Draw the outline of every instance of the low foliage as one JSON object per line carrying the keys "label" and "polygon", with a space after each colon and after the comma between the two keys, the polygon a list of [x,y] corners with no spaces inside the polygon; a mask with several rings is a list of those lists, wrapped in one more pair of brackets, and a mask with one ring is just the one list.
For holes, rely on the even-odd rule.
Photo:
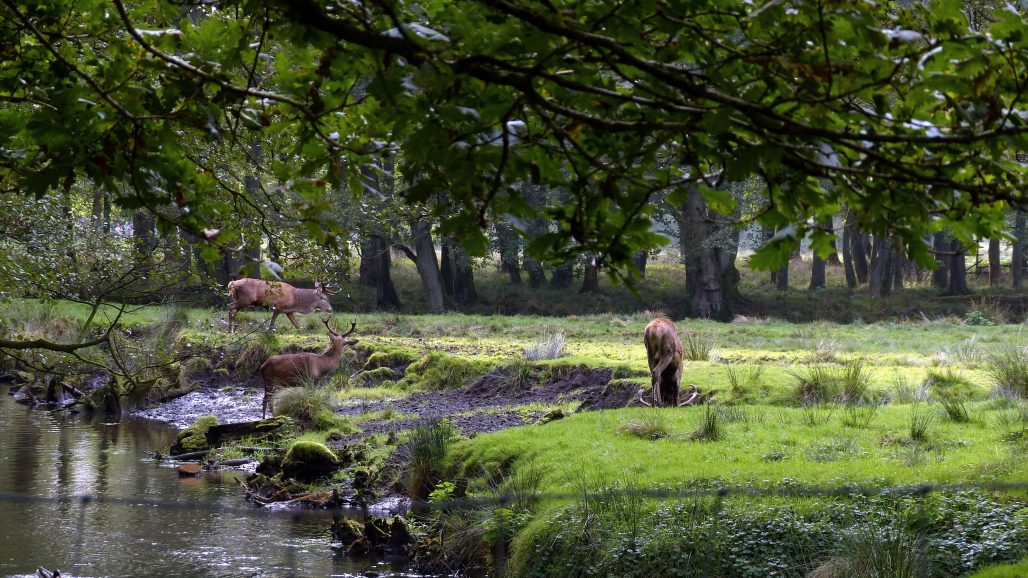
{"label": "low foliage", "polygon": [[448,421],[441,420],[428,424],[421,424],[411,430],[403,447],[403,451],[408,459],[406,468],[402,476],[402,481],[407,495],[422,499],[426,498],[440,480],[443,469],[443,464],[449,449],[456,436],[456,431]]}
{"label": "low foliage", "polygon": [[536,342],[525,348],[523,358],[528,361],[550,360],[559,358],[563,355],[566,341],[566,336],[565,332],[561,330],[551,335],[544,340]]}
{"label": "low foliage", "polygon": [[1028,347],[1020,346],[1011,346],[990,355],[986,370],[993,379],[996,390],[1000,393],[1019,397],[1023,399],[1028,399]]}
{"label": "low foliage", "polygon": [[683,348],[683,359],[689,361],[710,361],[714,353],[718,346],[718,339],[715,333],[700,332],[687,330],[679,335]]}

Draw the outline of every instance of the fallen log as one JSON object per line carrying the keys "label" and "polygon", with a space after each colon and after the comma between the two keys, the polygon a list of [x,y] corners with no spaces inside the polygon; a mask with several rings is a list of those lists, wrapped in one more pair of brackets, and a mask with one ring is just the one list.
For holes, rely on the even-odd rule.
{"label": "fallen log", "polygon": [[245,465],[254,461],[250,458],[236,458],[219,461],[216,461],[211,464],[210,467],[215,467],[224,466],[231,467]]}
{"label": "fallen log", "polygon": [[206,439],[211,446],[221,446],[224,442],[248,436],[266,435],[274,432],[289,422],[288,418],[277,417],[268,419],[245,422],[231,423],[211,426],[205,433]]}
{"label": "fallen log", "polygon": [[202,450],[200,451],[188,452],[180,454],[170,456],[170,459],[173,459],[177,461],[186,461],[202,459],[208,454],[210,450]]}

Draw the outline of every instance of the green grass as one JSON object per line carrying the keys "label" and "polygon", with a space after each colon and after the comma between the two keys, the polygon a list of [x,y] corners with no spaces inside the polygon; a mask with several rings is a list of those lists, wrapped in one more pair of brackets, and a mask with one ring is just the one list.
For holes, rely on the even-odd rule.
{"label": "green grass", "polygon": [[987,567],[976,572],[969,577],[971,578],[1024,578],[1028,577],[1028,557],[1016,563],[1005,564]]}
{"label": "green grass", "polygon": [[[731,421],[722,419],[720,439],[699,443],[690,439],[706,418],[702,407],[665,411],[660,421],[662,435],[656,440],[623,434],[626,427],[651,422],[653,409],[639,408],[577,414],[542,427],[517,428],[478,436],[458,443],[453,451],[456,468],[468,471],[476,467],[511,463],[544,471],[544,482],[553,491],[573,491],[584,475],[595,488],[614,480],[629,480],[640,487],[689,487],[694,483],[773,484],[786,479],[810,485],[955,483],[968,480],[1028,479],[1028,458],[1022,449],[1003,441],[1001,432],[980,423],[957,423],[939,420],[932,422],[924,440],[910,440],[910,406],[883,408],[870,426],[857,429],[844,426],[839,415],[819,427],[805,425],[801,409],[765,406],[746,406],[736,409],[745,417]],[[770,447],[793,448],[784,459],[767,460]],[[985,422],[991,422],[1001,410],[975,409]]]}

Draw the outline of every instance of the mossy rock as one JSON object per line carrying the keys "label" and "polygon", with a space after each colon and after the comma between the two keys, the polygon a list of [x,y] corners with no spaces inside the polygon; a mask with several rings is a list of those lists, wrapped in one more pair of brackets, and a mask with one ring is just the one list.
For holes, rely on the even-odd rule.
{"label": "mossy rock", "polygon": [[539,425],[541,425],[564,418],[566,415],[561,408],[557,408],[548,412],[539,418],[536,422]]}
{"label": "mossy rock", "polygon": [[176,444],[171,449],[172,455],[183,453],[209,449],[210,446],[207,440],[206,433],[212,427],[218,425],[218,421],[216,416],[209,415],[201,417],[192,425],[178,433]]}
{"label": "mossy rock", "polygon": [[371,354],[362,368],[367,371],[384,368],[389,368],[403,365],[411,363],[415,358],[407,353],[393,350],[395,351],[377,351]]}
{"label": "mossy rock", "polygon": [[391,367],[383,366],[370,370],[362,371],[356,375],[356,381],[361,384],[366,385],[371,385],[380,383],[386,381],[396,379],[397,375],[395,371]]}
{"label": "mossy rock", "polygon": [[283,474],[299,481],[313,481],[331,474],[340,467],[340,462],[334,453],[325,445],[317,442],[305,441],[300,441],[293,444],[286,453],[282,462],[282,470]]}
{"label": "mossy rock", "polygon": [[364,524],[354,519],[344,517],[333,520],[331,531],[336,540],[347,546],[364,537]]}

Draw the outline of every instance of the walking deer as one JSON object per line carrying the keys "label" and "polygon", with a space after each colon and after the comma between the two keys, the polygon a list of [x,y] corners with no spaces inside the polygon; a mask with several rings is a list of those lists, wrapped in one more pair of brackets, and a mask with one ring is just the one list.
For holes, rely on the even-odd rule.
{"label": "walking deer", "polygon": [[317,282],[314,289],[296,288],[286,283],[275,281],[271,282],[258,279],[244,278],[229,282],[227,287],[231,300],[229,304],[229,333],[233,332],[235,314],[237,310],[254,306],[267,306],[274,312],[267,329],[273,328],[279,314],[284,314],[298,331],[300,327],[292,314],[297,313],[307,314],[319,311],[331,313],[333,310],[328,298],[339,291],[329,291],[323,283]]}
{"label": "walking deer", "polygon": [[260,368],[264,384],[265,393],[262,403],[262,420],[270,409],[273,415],[273,396],[277,388],[301,385],[307,380],[319,382],[337,369],[340,364],[345,346],[357,345],[358,339],[346,339],[355,329],[356,321],[352,321],[350,330],[342,335],[330,328],[327,317],[321,321],[326,325],[330,342],[329,348],[320,354],[308,352],[275,355],[268,358]]}
{"label": "walking deer", "polygon": [[[644,331],[644,341],[647,352],[648,362],[651,373],[652,406],[679,406],[678,402],[682,373],[683,349],[674,325],[670,319],[661,317],[649,322]],[[695,386],[692,394],[688,400],[680,405],[690,405],[698,395]],[[646,405],[651,405],[644,400],[640,389],[639,401]]]}

